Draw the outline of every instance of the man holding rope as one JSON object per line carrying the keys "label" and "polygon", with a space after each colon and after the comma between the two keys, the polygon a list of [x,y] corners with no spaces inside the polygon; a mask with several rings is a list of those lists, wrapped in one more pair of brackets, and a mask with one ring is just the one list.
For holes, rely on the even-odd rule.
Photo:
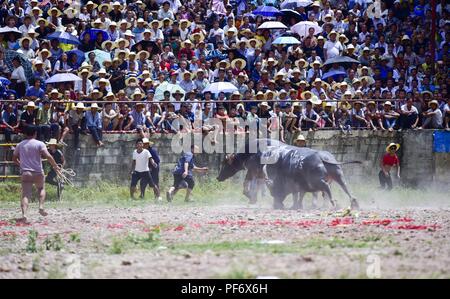
{"label": "man holding rope", "polygon": [[44,209],[44,205],[46,194],[44,180],[44,173],[42,165],[42,158],[46,158],[56,173],[60,174],[60,169],[50,153],[48,151],[45,144],[43,142],[36,140],[37,132],[37,127],[30,125],[24,128],[26,139],[19,143],[16,147],[13,156],[13,160],[20,168],[21,173],[22,195],[21,201],[22,217],[19,221],[27,222],[28,203],[32,195],[32,190],[33,184],[37,188],[39,195],[39,214],[46,217],[48,214]]}

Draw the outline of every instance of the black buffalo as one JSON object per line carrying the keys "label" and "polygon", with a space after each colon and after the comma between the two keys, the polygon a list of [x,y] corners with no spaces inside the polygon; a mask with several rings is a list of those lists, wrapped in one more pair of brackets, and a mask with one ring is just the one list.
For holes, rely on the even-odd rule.
{"label": "black buffalo", "polygon": [[294,194],[294,202],[293,209],[301,209],[303,196],[307,192],[322,192],[330,201],[333,207],[336,207],[336,203],[332,197],[329,182],[333,181],[337,182],[348,196],[350,200],[352,208],[358,208],[357,200],[352,195],[347,187],[341,165],[349,163],[361,163],[357,161],[346,162],[342,163],[337,161],[332,154],[326,151],[318,151],[307,148],[296,147],[285,144],[275,140],[263,140],[265,146],[257,148],[256,153],[248,153],[248,144],[244,153],[233,154],[226,157],[223,163],[217,179],[223,181],[233,176],[238,172],[246,169],[248,173],[246,177],[251,177],[251,174],[258,174],[263,172],[266,179],[266,183],[274,200],[274,208],[279,209],[284,208],[283,202],[289,194]]}

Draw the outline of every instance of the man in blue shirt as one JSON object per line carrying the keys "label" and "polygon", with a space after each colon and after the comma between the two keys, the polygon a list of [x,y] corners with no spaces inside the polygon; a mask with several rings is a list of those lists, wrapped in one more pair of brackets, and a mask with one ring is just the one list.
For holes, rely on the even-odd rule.
{"label": "man in blue shirt", "polygon": [[18,119],[12,104],[8,104],[5,109],[0,116],[0,123],[4,125],[5,127],[5,142],[7,143],[11,143],[11,135],[18,129],[19,125]]}
{"label": "man in blue shirt", "polygon": [[168,190],[166,195],[169,202],[173,201],[173,196],[177,193],[178,189],[187,188],[185,198],[186,203],[190,201],[190,196],[194,187],[195,183],[193,177],[193,171],[198,171],[205,172],[209,169],[206,167],[199,167],[195,166],[194,161],[194,155],[200,152],[199,146],[193,145],[191,147],[191,151],[183,152],[174,170],[173,169],[174,185]]}
{"label": "man in blue shirt", "polygon": [[97,103],[93,103],[90,107],[91,109],[85,113],[86,123],[86,125],[91,134],[95,141],[98,147],[102,147],[104,145],[102,141],[102,121],[101,116],[99,111],[98,113],[98,107]]}
{"label": "man in blue shirt", "polygon": [[39,98],[39,99],[43,99],[45,94],[44,90],[41,87],[41,79],[39,78],[35,78],[33,86],[27,88],[25,96],[29,98],[29,100],[33,100],[34,101]]}

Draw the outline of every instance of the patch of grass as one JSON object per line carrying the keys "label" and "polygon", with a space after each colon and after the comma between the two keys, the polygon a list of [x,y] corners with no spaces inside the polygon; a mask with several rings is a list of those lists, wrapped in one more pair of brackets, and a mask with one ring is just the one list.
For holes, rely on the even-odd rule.
{"label": "patch of grass", "polygon": [[144,249],[149,250],[154,248],[160,244],[160,228],[155,228],[144,235],[128,234],[124,236],[120,237],[114,237],[109,248],[109,254],[121,254],[128,250],[137,249]]}
{"label": "patch of grass", "polygon": [[69,237],[70,242],[75,243],[80,243],[81,240],[80,235],[79,233],[71,233]]}
{"label": "patch of grass", "polygon": [[64,242],[60,235],[61,234],[54,234],[52,237],[48,236],[44,241],[43,245],[45,250],[51,251],[50,250],[56,251],[60,251],[62,250],[64,246]]}
{"label": "patch of grass", "polygon": [[30,253],[36,253],[38,250],[37,244],[38,232],[35,230],[30,230],[28,234],[28,237],[26,247],[26,251]]}
{"label": "patch of grass", "polygon": [[235,267],[233,267],[230,271],[220,275],[220,278],[227,279],[255,279],[256,277],[257,276],[246,269]]}

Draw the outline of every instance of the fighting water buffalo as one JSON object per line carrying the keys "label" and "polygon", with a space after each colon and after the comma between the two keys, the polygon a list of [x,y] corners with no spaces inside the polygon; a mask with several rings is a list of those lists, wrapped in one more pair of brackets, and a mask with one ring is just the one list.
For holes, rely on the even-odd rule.
{"label": "fighting water buffalo", "polygon": [[291,146],[275,140],[264,140],[259,143],[256,151],[251,154],[247,143],[245,152],[227,155],[223,163],[217,179],[223,181],[233,176],[238,172],[247,169],[247,178],[252,176],[252,174],[258,175],[262,172],[266,180],[266,184],[274,200],[274,209],[284,209],[283,201],[290,194],[295,195],[294,200],[293,209],[301,209],[303,196],[308,192],[322,192],[331,203],[333,207],[336,207],[336,203],[333,199],[330,188],[329,182],[334,181],[339,185],[349,197],[352,208],[358,208],[358,202],[352,195],[347,187],[341,165],[351,163],[361,163],[357,161],[343,162],[338,162],[331,153],[324,151],[319,151],[310,149]]}

